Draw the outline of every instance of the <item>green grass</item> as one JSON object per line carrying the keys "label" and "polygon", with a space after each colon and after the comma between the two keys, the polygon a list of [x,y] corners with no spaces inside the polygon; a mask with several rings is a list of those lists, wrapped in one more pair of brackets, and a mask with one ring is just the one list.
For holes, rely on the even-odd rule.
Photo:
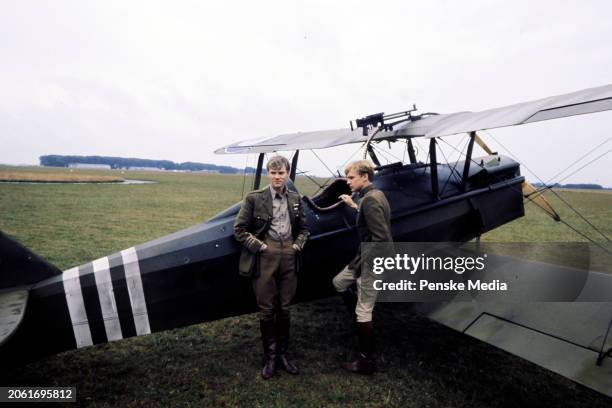
{"label": "green grass", "polygon": [[[136,185],[92,184],[0,184],[0,229],[17,238],[25,245],[62,269],[81,264],[111,253],[205,221],[229,206],[241,201],[244,181],[242,176],[220,174],[78,170],[85,174],[116,174],[128,179],[149,180],[157,183]],[[313,183],[299,176],[297,183],[299,189],[310,194],[318,189]],[[28,172],[58,171],[54,169],[27,168]],[[252,176],[246,179],[246,192],[252,184]]]}
{"label": "green grass", "polygon": [[[610,399],[507,353],[413,314],[408,304],[378,304],[376,310],[380,372],[368,378],[347,375],[338,367],[352,347],[337,335],[345,314],[337,298],[293,306],[293,350],[302,372],[296,377],[285,374],[265,382],[259,376],[261,351],[256,314],[245,315],[60,354],[9,372],[0,377],[0,385],[38,385],[77,386],[78,405],[103,406],[131,406],[282,407],[292,406],[321,407],[500,407],[524,405],[610,407]],[[131,179],[154,180],[157,184],[137,185],[28,185],[0,184],[0,228],[63,269],[68,268],[203,221],[241,199],[243,180],[240,176],[145,172],[101,172]],[[551,220],[532,205],[528,205],[526,217],[495,230],[483,237],[485,241],[500,242],[581,241],[580,237],[566,227]],[[562,197],[581,210],[608,235],[612,235],[612,195],[564,191]],[[551,201],[569,223],[585,229],[583,220],[560,206],[552,196]],[[307,180],[298,180],[300,191],[314,191]]]}

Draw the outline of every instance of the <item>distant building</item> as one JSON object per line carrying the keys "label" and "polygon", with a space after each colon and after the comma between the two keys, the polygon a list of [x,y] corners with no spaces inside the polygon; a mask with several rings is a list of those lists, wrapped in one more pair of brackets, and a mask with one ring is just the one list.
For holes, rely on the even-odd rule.
{"label": "distant building", "polygon": [[101,169],[110,170],[111,166],[107,164],[99,164],[79,163],[69,163],[68,166],[69,168],[86,169]]}
{"label": "distant building", "polygon": [[131,170],[148,171],[162,171],[165,170],[160,168],[154,167],[147,167],[135,166],[131,166],[127,168],[127,170]]}

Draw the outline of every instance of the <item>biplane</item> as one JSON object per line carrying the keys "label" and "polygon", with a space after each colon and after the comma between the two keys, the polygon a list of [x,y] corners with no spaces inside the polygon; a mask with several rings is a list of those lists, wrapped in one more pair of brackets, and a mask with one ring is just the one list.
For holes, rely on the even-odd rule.
{"label": "biplane", "polygon": [[[78,266],[63,272],[0,231],[0,358],[5,366],[51,354],[256,311],[250,282],[237,274],[240,249],[233,236],[233,224],[241,203],[236,203],[207,221]],[[234,143],[215,151],[220,154],[259,154],[253,189],[260,188],[265,153],[294,150],[289,187],[294,190],[300,152],[357,143],[376,165],[375,185],[385,193],[391,205],[392,231],[395,242],[466,242],[525,215],[525,199],[533,201],[556,220],[561,219],[536,188],[524,181],[518,161],[490,150],[477,132],[612,109],[612,85],[605,86],[479,112],[462,112],[447,114],[417,113],[416,108],[390,115],[381,113],[360,118],[347,129],[296,133]],[[612,303],[546,303],[534,308],[531,304],[446,302],[415,305],[416,310],[439,322],[501,348],[612,397],[612,334]],[[338,197],[350,191],[340,174],[328,180],[315,195],[302,197],[311,236],[303,254],[303,267],[296,302],[334,295],[330,280],[359,250],[355,212],[344,205]],[[466,141],[457,162],[440,161],[439,144],[445,137],[465,133]],[[382,144],[401,143],[408,159],[382,164],[378,147]],[[481,156],[474,155],[475,143],[486,153]],[[427,146],[416,151],[417,140]],[[604,279],[612,283],[612,275]]]}

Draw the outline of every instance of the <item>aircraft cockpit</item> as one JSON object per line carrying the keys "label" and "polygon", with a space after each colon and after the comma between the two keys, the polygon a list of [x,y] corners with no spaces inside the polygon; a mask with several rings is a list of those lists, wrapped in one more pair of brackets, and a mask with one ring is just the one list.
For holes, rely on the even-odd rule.
{"label": "aircraft cockpit", "polygon": [[338,197],[343,194],[351,195],[351,191],[346,182],[346,178],[337,178],[322,190],[313,196],[312,197],[304,196],[303,199],[312,209],[318,212],[328,212],[333,210],[342,205],[342,201]]}

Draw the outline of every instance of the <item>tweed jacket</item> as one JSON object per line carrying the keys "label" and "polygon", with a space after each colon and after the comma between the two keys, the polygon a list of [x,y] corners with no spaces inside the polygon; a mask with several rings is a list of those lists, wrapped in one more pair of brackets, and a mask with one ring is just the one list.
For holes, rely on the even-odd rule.
{"label": "tweed jacket", "polygon": [[[372,183],[360,191],[361,199],[359,203],[357,221],[357,228],[361,242],[393,242],[390,223],[390,206],[383,192],[375,188]],[[361,263],[362,255],[361,249],[349,264],[349,268],[355,270],[355,276],[360,276],[361,272]]]}
{"label": "tweed jacket", "polygon": [[[243,246],[239,262],[239,274],[249,277],[257,276],[258,255],[266,235],[270,227],[273,212],[272,199],[269,185],[261,189],[251,192],[246,196],[234,224],[234,235],[237,241]],[[301,252],[309,235],[304,212],[303,204],[298,193],[287,189],[287,204],[294,243],[301,249],[296,254],[296,272],[301,264]]]}

